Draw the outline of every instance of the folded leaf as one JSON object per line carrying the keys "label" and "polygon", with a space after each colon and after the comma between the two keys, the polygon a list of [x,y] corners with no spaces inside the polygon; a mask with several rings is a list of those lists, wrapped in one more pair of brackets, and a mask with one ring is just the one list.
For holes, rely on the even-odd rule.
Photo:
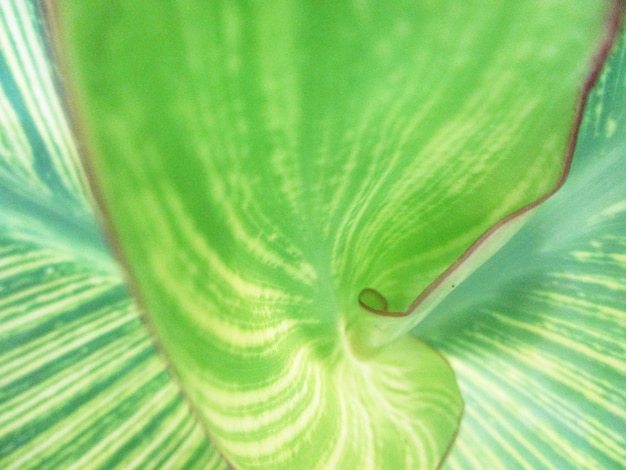
{"label": "folded leaf", "polygon": [[[439,465],[456,429],[462,406],[453,374],[439,354],[405,333],[422,319],[440,297],[449,268],[496,223],[543,197],[558,184],[566,172],[570,133],[583,83],[602,39],[610,1],[558,2],[531,2],[314,3],[291,1],[255,3],[182,1],[165,4],[150,2],[60,2],[56,21],[83,134],[111,226],[153,326],[187,393],[218,447],[235,466],[245,468],[430,468]],[[455,271],[467,275],[485,256],[476,256]],[[412,315],[384,317],[381,306]],[[359,307],[359,303],[381,315],[375,316]]]}
{"label": "folded leaf", "polygon": [[120,272],[103,243],[83,181],[74,142],[58,97],[43,40],[36,3],[17,0],[0,2],[0,469],[116,468],[146,467],[226,468],[192,416],[141,323],[137,308],[128,295]]}
{"label": "folded leaf", "polygon": [[617,469],[626,467],[626,218],[626,36],[622,34],[620,42],[589,102],[579,137],[570,177],[559,193],[539,208],[534,218],[512,239],[508,245],[445,300],[415,332],[433,343],[449,357],[458,376],[466,405],[466,413],[455,445],[445,468],[588,468]]}

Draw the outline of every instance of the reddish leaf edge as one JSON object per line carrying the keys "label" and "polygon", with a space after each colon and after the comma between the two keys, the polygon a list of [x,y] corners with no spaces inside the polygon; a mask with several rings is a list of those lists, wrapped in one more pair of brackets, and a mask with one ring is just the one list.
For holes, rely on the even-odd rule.
{"label": "reddish leaf edge", "polygon": [[[225,453],[216,443],[211,431],[200,417],[200,413],[185,392],[179,375],[163,346],[147,312],[139,290],[131,274],[130,267],[117,238],[99,185],[95,176],[95,170],[90,162],[87,132],[78,118],[81,114],[72,82],[64,79],[61,70],[69,70],[67,58],[63,56],[61,45],[61,27],[58,12],[60,0],[42,0],[39,7],[45,25],[46,39],[50,41],[49,52],[55,66],[54,71],[59,87],[60,98],[68,114],[69,121],[78,146],[79,155],[93,200],[93,206],[106,242],[114,257],[122,268],[121,272],[130,294],[139,306],[140,317],[156,351],[163,359],[168,372],[176,384],[180,395],[194,419],[203,431],[209,444],[213,446],[230,469],[238,470]],[[419,307],[446,283],[453,273],[457,272],[481,247],[497,233],[530,212],[557,192],[565,182],[570,170],[578,134],[587,100],[618,37],[626,8],[626,0],[612,0],[605,21],[605,33],[598,50],[591,60],[590,70],[581,89],[577,103],[560,176],[553,189],[535,201],[505,217],[485,231],[464,253],[421,292],[405,311],[387,311],[387,299],[375,289],[368,287],[360,292],[357,302],[362,309],[375,315],[386,317],[406,317],[417,313]],[[453,449],[465,410],[465,403],[463,400],[455,431],[436,468],[441,469]],[[382,310],[373,307],[364,300],[366,295],[372,295],[385,306]],[[449,369],[454,373],[449,360],[427,343],[417,338],[420,342],[434,351],[442,358]],[[450,288],[455,288],[457,284],[451,284]]]}
{"label": "reddish leaf edge", "polygon": [[619,35],[626,10],[626,0],[613,0],[605,20],[605,35],[600,41],[599,48],[591,60],[590,70],[582,86],[573,115],[572,126],[568,139],[567,147],[563,157],[561,173],[554,187],[541,197],[505,217],[491,226],[444,271],[419,294],[405,311],[390,311],[385,308],[380,309],[366,302],[365,298],[369,295],[376,297],[381,304],[388,305],[385,296],[372,287],[366,287],[359,293],[357,301],[362,309],[375,315],[393,318],[407,317],[418,313],[421,306],[442,288],[454,289],[460,282],[446,282],[475,254],[505,228],[509,228],[513,222],[519,221],[522,216],[528,215],[535,209],[559,191],[566,181],[569,175],[577,143],[578,135],[588,99],[600,75],[604,65]]}

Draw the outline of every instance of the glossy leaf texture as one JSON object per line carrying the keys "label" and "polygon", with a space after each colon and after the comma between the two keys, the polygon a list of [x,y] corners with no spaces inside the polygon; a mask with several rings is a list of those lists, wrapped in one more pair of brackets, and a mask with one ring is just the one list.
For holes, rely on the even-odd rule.
{"label": "glossy leaf texture", "polygon": [[0,2],[0,469],[118,468],[226,468],[192,416],[140,320],[137,307],[128,294],[121,273],[102,240],[77,157],[77,151],[54,81],[36,2],[4,1]]}
{"label": "glossy leaf texture", "polygon": [[[493,225],[544,196],[558,185],[567,167],[570,134],[584,82],[606,37],[605,26],[615,4],[606,1],[454,2],[204,2],[183,0],[166,4],[150,2],[59,2],[53,18],[79,125],[110,225],[149,319],[188,396],[217,446],[237,468],[430,468],[438,466],[455,433],[462,406],[454,376],[443,358],[407,332],[433,308],[420,294],[447,290],[440,277]],[[373,315],[358,306],[371,300],[391,310],[413,312],[403,317]],[[467,274],[483,260],[477,255],[454,272]],[[483,242],[475,252],[490,248]]]}
{"label": "glossy leaf texture", "polygon": [[415,332],[445,353],[458,376],[466,408],[460,432],[445,468],[582,468],[621,469],[626,467],[626,257],[626,75],[626,37],[623,33],[589,101],[579,136],[570,176],[562,189],[538,209],[535,215],[502,250],[448,297]]}

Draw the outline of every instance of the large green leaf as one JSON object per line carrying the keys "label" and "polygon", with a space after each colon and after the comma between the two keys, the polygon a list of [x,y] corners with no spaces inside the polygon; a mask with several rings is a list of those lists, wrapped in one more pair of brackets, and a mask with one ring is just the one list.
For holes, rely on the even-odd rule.
{"label": "large green leaf", "polygon": [[2,469],[175,467],[184,468],[225,467],[189,411],[151,343],[125,287],[121,275],[102,241],[82,179],[74,141],[58,98],[40,28],[35,2],[1,1],[0,8],[0,464]]}
{"label": "large green leaf", "polygon": [[[145,468],[171,465],[186,468],[220,465],[190,418],[151,347],[114,267],[95,230],[74,157],[75,152],[53,89],[31,3],[17,1],[0,3],[2,113],[1,124],[0,232],[1,236],[0,274],[0,466],[11,468],[58,468],[63,466]],[[452,356],[468,405],[460,437],[448,463],[459,468],[540,466],[616,468],[624,467],[624,357],[621,339],[624,335],[624,252],[621,184],[623,173],[625,77],[623,51],[614,61],[588,112],[574,167],[574,178],[562,197],[549,205],[495,260],[452,295],[418,332]],[[557,295],[561,311],[544,299]],[[521,275],[508,284],[500,282],[518,271]],[[544,272],[552,264],[552,274]]]}
{"label": "large green leaf", "polygon": [[249,467],[392,468],[434,467],[440,461],[456,429],[461,407],[454,377],[442,357],[406,333],[513,232],[510,224],[480,239],[496,223],[534,203],[557,186],[566,172],[570,133],[583,82],[604,37],[610,2],[598,1],[339,3],[293,2],[254,3],[181,1],[167,4],[148,2],[61,2],[57,24],[84,137],[111,225],[153,326],[187,394],[218,447],[236,466]]}
{"label": "large green leaf", "polygon": [[444,351],[458,375],[463,396],[466,402],[466,413],[452,454],[447,462],[449,468],[580,468],[621,469],[626,467],[626,257],[626,76],[626,35],[622,35],[620,42],[590,100],[580,134],[570,177],[560,192],[539,208],[534,218],[495,256],[445,300],[415,332]]}

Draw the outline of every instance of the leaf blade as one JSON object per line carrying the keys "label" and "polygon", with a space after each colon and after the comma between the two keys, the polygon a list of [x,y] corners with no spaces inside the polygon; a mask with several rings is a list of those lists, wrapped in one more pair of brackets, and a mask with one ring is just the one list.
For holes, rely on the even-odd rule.
{"label": "leaf blade", "polygon": [[134,465],[175,465],[188,468],[226,468],[214,448],[208,446],[202,429],[196,424],[140,321],[138,309],[128,294],[121,275],[102,240],[84,184],[73,139],[61,108],[47,55],[37,2],[13,2],[0,4],[0,223],[0,467],[13,469],[58,468],[70,465],[83,468],[127,468]]}
{"label": "leaf blade", "polygon": [[[393,344],[355,358],[344,329],[360,315],[356,300],[362,288],[381,286],[392,304],[406,306],[493,223],[544,194],[558,181],[571,123],[553,118],[571,112],[587,67],[602,34],[603,2],[553,6],[568,15],[556,32],[544,27],[544,4],[493,4],[496,15],[479,24],[496,28],[490,37],[472,36],[488,56],[497,65],[486,70],[470,67],[465,83],[451,80],[472,60],[457,54],[442,79],[412,56],[407,43],[425,38],[453,53],[434,11],[443,13],[446,8],[426,2],[413,7],[428,10],[431,16],[409,15],[390,6],[361,10],[344,5],[330,6],[321,15],[316,6],[281,2],[281,16],[272,15],[271,6],[180,2],[171,8],[152,8],[150,21],[142,23],[141,4],[107,4],[110,23],[98,21],[106,15],[85,4],[63,10],[62,29],[86,124],[85,130],[117,233],[160,337],[186,388],[220,446],[236,465],[301,465],[317,455],[359,466],[405,467],[437,465],[446,448],[445,439],[425,432],[408,447],[387,412],[375,408],[371,397],[398,398],[383,382],[392,356],[396,362],[397,386],[436,410],[441,389],[447,389],[447,437],[452,436],[461,407],[452,375],[438,355],[404,337],[400,342],[439,372],[420,383],[414,368],[403,361],[407,353]],[[530,164],[518,182],[519,159],[506,160],[513,170],[484,177],[503,197],[513,185],[512,197],[500,205],[478,190],[468,207],[487,207],[473,212],[453,197],[454,223],[449,226],[432,191],[463,154],[461,139],[494,156],[509,144],[521,155],[543,156],[551,171]],[[554,79],[554,58],[541,40],[533,39],[530,50],[518,49],[526,64],[521,73],[506,51],[491,49],[492,39],[506,38],[510,45],[528,23],[559,47],[567,72]],[[526,137],[549,127],[554,133],[529,145],[492,115],[502,105],[519,103],[519,89],[509,90],[511,79],[525,91],[546,81],[550,87],[537,93],[542,109],[518,106],[524,111],[506,115]],[[395,54],[406,54],[412,67],[399,70],[400,82],[419,69],[432,87],[393,89],[393,74],[388,74],[385,61]],[[438,412],[424,411],[405,399],[399,406],[413,422],[413,434],[433,421]],[[427,202],[419,207],[426,220],[454,233],[441,240],[432,232],[401,231],[430,224],[410,218],[419,195]],[[404,47],[383,44],[395,19],[426,18],[423,24],[389,34]],[[528,22],[502,24],[495,20],[527,16],[506,14],[505,8],[535,9]],[[478,20],[483,9],[446,11],[452,26],[465,25],[468,11]],[[345,425],[356,422],[364,429],[351,449],[342,435]],[[450,96],[429,102],[427,95],[443,81]],[[503,142],[486,140],[480,130],[484,122],[490,132],[503,134]],[[425,62],[440,64],[438,47],[427,48]],[[459,164],[462,190],[472,189],[473,181]],[[323,453],[338,437],[342,449],[336,454]],[[493,93],[471,94],[491,82],[497,83]],[[449,136],[451,128],[471,131],[457,140]],[[407,112],[424,99],[428,113]],[[585,27],[568,29],[568,22],[581,21],[585,11]],[[462,96],[450,122],[446,120],[457,96]],[[289,385],[295,373],[301,388],[294,392]],[[439,107],[435,126],[424,116],[433,116],[433,107]],[[354,91],[348,79],[363,74]],[[291,409],[297,411],[294,423],[285,418]],[[331,384],[341,379],[345,387],[335,390]],[[408,62],[396,55],[394,66]],[[409,263],[397,263],[409,253]],[[419,147],[421,159],[411,158]],[[347,404],[356,395],[359,405]]]}
{"label": "leaf blade", "polygon": [[[625,164],[624,61],[625,39],[623,33],[587,106],[570,177],[561,190],[537,210],[536,215],[497,256],[491,260],[442,304],[434,316],[414,331],[444,350],[458,373],[468,410],[457,441],[458,448],[453,451],[448,462],[450,468],[465,468],[473,462],[487,462],[495,468],[507,465],[513,455],[518,466],[545,466],[557,462],[566,468],[621,468],[626,461],[624,434],[626,427],[624,384],[626,370],[623,341],[626,306],[624,299],[625,259],[624,190]],[[501,273],[505,265],[517,274],[513,278],[503,279]],[[479,391],[487,385],[493,392],[488,401]],[[488,284],[491,290],[477,296],[477,288]]]}

